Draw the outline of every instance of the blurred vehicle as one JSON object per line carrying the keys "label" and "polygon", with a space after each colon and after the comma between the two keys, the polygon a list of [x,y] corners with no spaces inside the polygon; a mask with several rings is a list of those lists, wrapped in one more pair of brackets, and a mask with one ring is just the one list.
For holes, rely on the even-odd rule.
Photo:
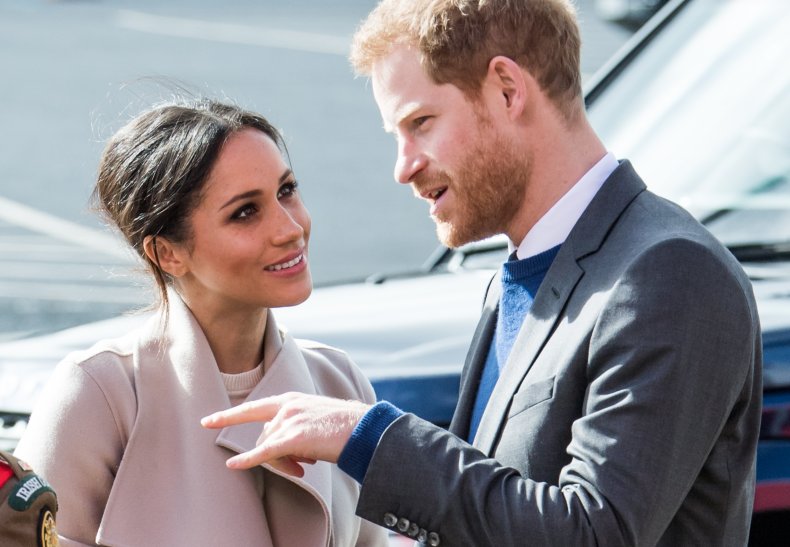
{"label": "blurred vehicle", "polygon": [[790,71],[786,67],[786,52],[790,50],[790,4],[784,0],[673,0],[637,32],[632,41],[589,82],[586,95],[591,121],[611,151],[630,159],[651,189],[686,207],[735,254],[754,283],[763,331],[764,369],[764,406],[757,460],[757,484],[751,540],[752,545],[786,545],[790,534]]}
{"label": "blurred vehicle", "polygon": [[[754,283],[764,334],[764,406],[757,465],[757,483],[751,545],[785,544],[790,534],[790,70],[782,69],[790,43],[790,5],[784,0],[671,0],[585,87],[591,121],[607,145],[618,157],[629,158],[652,190],[690,209],[738,258]],[[449,424],[457,395],[458,377],[478,316],[486,283],[508,252],[505,238],[495,238],[453,250],[438,249],[419,272],[375,276],[358,283],[319,287],[303,306],[276,310],[277,319],[297,337],[314,339],[345,349],[371,378],[379,396],[440,425]],[[0,344],[0,448],[11,448],[22,433],[38,393],[56,363],[69,351],[88,347],[97,339],[123,334],[146,318],[134,315],[86,325],[45,336]]]}
{"label": "blurred vehicle", "polygon": [[659,9],[668,2],[666,0],[595,0],[594,7],[596,13],[601,19],[617,23],[632,29],[637,28],[643,24]]}

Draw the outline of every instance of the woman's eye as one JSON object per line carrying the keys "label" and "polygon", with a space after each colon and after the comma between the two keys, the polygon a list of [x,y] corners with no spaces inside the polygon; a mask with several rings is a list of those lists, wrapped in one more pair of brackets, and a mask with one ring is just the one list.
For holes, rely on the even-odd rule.
{"label": "woman's eye", "polygon": [[283,183],[280,187],[278,193],[278,199],[288,198],[296,193],[298,186],[298,182],[294,180]]}
{"label": "woman's eye", "polygon": [[257,208],[254,204],[250,203],[242,206],[235,211],[231,217],[232,220],[245,220],[249,218],[257,212]]}

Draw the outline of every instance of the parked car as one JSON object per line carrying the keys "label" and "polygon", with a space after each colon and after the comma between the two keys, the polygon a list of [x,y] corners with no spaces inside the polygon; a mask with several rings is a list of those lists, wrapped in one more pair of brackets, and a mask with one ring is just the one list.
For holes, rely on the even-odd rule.
{"label": "parked car", "polygon": [[643,24],[659,9],[668,2],[666,0],[595,0],[594,5],[595,12],[601,19],[620,24],[628,28],[637,28]]}
{"label": "parked car", "polygon": [[[764,409],[758,450],[756,494],[751,544],[758,545],[785,544],[790,534],[790,70],[783,69],[790,46],[790,5],[784,0],[671,0],[585,88],[591,122],[616,156],[629,158],[652,190],[686,206],[739,258],[754,284],[764,333]],[[304,305],[275,312],[296,337],[312,338],[346,349],[372,380],[379,396],[440,425],[448,424],[456,401],[459,372],[476,323],[485,286],[507,252],[504,238],[495,238],[453,250],[439,249],[419,272],[373,276],[364,282],[318,288]],[[14,445],[21,434],[36,398],[56,362],[72,349],[85,348],[97,339],[125,333],[145,317],[117,318],[48,335],[0,345],[0,441],[5,449]]]}
{"label": "parked car", "polygon": [[790,532],[790,252],[790,71],[786,67],[786,52],[790,50],[790,5],[784,0],[741,1],[737,0],[673,0],[637,33],[631,43],[590,81],[586,95],[591,121],[610,148],[619,156],[630,158],[651,189],[683,205],[697,216],[738,258],[754,283],[763,330],[764,370],[764,407],[757,461],[757,484],[751,542],[755,545],[786,545]]}

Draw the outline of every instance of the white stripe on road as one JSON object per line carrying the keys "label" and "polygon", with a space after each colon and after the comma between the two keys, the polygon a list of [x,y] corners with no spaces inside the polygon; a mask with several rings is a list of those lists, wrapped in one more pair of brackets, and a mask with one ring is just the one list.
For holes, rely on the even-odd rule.
{"label": "white stripe on road", "polygon": [[332,35],[227,23],[219,23],[174,17],[154,15],[128,10],[118,10],[117,23],[121,27],[146,33],[229,43],[259,46],[317,53],[347,56],[350,38]]}
{"label": "white stripe on road", "polygon": [[130,261],[131,255],[125,244],[113,236],[80,225],[32,208],[0,196],[0,219],[14,225],[39,233],[46,234],[54,239],[71,243],[118,258]]}
{"label": "white stripe on road", "polygon": [[45,283],[35,282],[29,283],[13,281],[0,280],[0,298],[15,299],[28,299],[38,301],[53,301],[114,304],[141,306],[150,298],[150,294],[138,286],[130,285],[126,287],[96,285],[92,286],[79,283],[63,283],[55,280]]}
{"label": "white stripe on road", "polygon": [[58,282],[71,281],[95,284],[102,283],[107,283],[123,285],[130,285],[138,281],[138,276],[133,276],[134,272],[129,265],[103,265],[88,263],[65,263],[61,261],[37,262],[19,260],[10,262],[5,260],[0,260],[0,284],[5,280],[18,280],[29,282],[52,281],[55,276]]}

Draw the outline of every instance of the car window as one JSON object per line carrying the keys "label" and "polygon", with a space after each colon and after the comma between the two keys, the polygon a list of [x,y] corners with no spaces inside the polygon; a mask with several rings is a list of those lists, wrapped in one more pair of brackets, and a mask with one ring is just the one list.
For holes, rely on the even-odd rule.
{"label": "car window", "polygon": [[463,267],[467,269],[498,269],[508,258],[508,251],[507,246],[503,246],[467,255],[463,261]]}
{"label": "car window", "polygon": [[591,121],[610,149],[620,158],[629,158],[652,190],[683,205],[704,222],[727,246],[790,241],[790,70],[786,69],[790,47],[790,11],[786,0],[697,0],[682,8],[675,19],[589,107]]}
{"label": "car window", "polygon": [[500,267],[502,263],[506,261],[508,256],[508,239],[503,233],[480,241],[469,243],[451,251],[442,246],[426,264],[425,269],[432,272],[455,271],[460,269],[471,270],[494,270]]}

